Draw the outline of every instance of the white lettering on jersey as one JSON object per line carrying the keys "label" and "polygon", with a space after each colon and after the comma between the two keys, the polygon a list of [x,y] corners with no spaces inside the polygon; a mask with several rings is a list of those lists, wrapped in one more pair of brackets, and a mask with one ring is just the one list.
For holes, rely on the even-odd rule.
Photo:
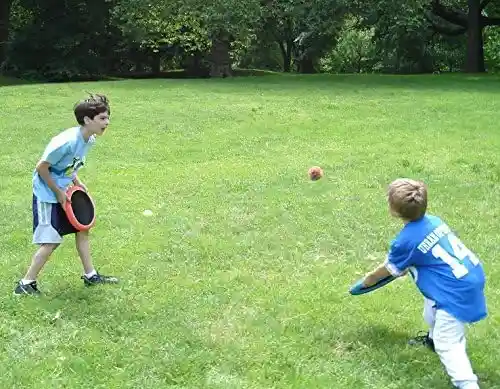
{"label": "white lettering on jersey", "polygon": [[[471,252],[450,229],[446,224],[441,224],[425,237],[424,239],[417,247],[421,252],[425,254],[430,251],[436,259],[440,259],[451,267],[454,275],[458,279],[463,277],[468,274],[468,270],[463,262],[467,257],[474,266],[479,265],[479,260],[474,253]],[[449,252],[441,245],[437,242],[443,237],[447,238],[451,248],[451,252]]]}
{"label": "white lettering on jersey", "polygon": [[445,224],[442,224],[436,228],[430,233],[426,237],[417,247],[425,255],[442,237],[448,235],[451,231],[449,227]]}

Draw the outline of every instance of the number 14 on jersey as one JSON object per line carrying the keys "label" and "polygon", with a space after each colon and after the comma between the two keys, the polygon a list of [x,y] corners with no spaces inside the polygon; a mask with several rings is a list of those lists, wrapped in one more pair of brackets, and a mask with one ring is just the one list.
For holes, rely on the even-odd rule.
{"label": "number 14 on jersey", "polygon": [[448,252],[443,246],[438,243],[433,247],[431,251],[434,257],[442,260],[450,266],[455,277],[459,279],[468,274],[468,270],[464,263],[464,259],[468,258],[471,263],[475,266],[479,265],[480,262],[476,255],[467,248],[453,233],[450,233],[441,239],[448,239],[452,253]]}

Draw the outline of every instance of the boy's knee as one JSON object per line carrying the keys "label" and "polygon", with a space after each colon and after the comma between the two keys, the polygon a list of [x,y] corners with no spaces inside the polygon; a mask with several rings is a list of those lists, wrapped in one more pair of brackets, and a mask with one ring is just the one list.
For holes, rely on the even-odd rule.
{"label": "boy's knee", "polygon": [[41,247],[42,248],[47,251],[51,252],[55,250],[59,247],[60,244],[58,243],[45,243],[47,244],[42,244]]}
{"label": "boy's knee", "polygon": [[450,349],[454,348],[454,344],[450,343],[450,342],[443,339],[440,335],[435,333],[434,331],[433,338],[434,346],[435,350],[437,353],[449,351]]}

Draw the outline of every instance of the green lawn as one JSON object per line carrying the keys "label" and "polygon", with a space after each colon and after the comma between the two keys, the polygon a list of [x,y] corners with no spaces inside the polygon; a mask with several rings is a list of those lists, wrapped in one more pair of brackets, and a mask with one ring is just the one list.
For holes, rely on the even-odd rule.
{"label": "green lawn", "polygon": [[[500,296],[499,192],[500,188],[500,79],[493,77],[441,76],[317,76],[250,77],[220,80],[142,80],[93,83],[15,85],[0,87],[0,208],[1,216],[0,255],[0,362],[0,388],[89,388],[268,389],[451,388],[449,381],[435,353],[405,345],[408,338],[424,328],[421,295],[407,277],[369,295],[353,297],[348,294],[349,285],[383,259],[389,244],[401,225],[388,215],[384,189],[395,177],[404,176],[426,180],[430,188],[429,211],[443,217],[483,261],[487,274],[488,319],[470,328],[468,339],[469,354],[484,389],[499,388]],[[112,104],[111,126],[88,156],[88,164],[81,174],[96,202],[98,219],[92,235],[93,256],[100,272],[123,278],[119,287],[84,288],[80,277],[81,269],[72,238],[68,238],[43,271],[38,285],[45,295],[38,299],[13,297],[13,286],[26,270],[35,247],[31,243],[31,173],[50,137],[73,123],[72,106],[87,90],[108,94]],[[307,169],[314,164],[324,167],[325,177],[316,183],[307,179]],[[152,218],[141,215],[145,208],[155,212]]]}

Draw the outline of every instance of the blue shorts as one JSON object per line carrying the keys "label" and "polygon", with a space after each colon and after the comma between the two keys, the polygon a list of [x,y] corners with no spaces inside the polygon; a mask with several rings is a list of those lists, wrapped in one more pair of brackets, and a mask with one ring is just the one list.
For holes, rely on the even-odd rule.
{"label": "blue shorts", "polygon": [[60,203],[54,203],[40,202],[33,193],[33,201],[32,205],[33,215],[33,244],[58,244],[62,242],[63,236],[78,232],[70,223]]}

